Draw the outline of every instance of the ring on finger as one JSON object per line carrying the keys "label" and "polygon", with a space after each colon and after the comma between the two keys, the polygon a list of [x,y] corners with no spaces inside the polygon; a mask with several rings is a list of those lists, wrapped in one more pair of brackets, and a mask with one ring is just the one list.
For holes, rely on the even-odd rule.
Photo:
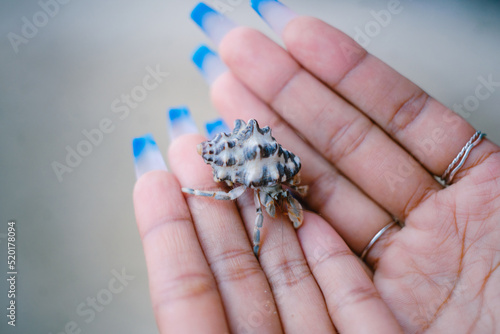
{"label": "ring on finger", "polygon": [[441,177],[441,178],[446,185],[450,185],[453,179],[456,174],[463,166],[470,152],[473,148],[479,144],[486,135],[487,134],[480,132],[482,131],[477,131],[470,139],[465,145],[456,157],[451,163]]}
{"label": "ring on finger", "polygon": [[360,259],[364,261],[368,253],[373,246],[387,230],[397,223],[395,219],[386,225],[380,230],[375,235],[364,249],[361,254]]}

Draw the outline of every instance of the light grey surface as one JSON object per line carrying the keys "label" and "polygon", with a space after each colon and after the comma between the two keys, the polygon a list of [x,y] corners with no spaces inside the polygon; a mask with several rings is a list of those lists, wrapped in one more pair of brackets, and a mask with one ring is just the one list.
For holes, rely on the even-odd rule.
{"label": "light grey surface", "polygon": [[[208,88],[191,63],[189,54],[202,42],[210,44],[188,16],[197,1],[69,1],[15,52],[8,37],[11,32],[22,36],[23,16],[31,21],[41,7],[37,1],[2,1],[0,5],[0,253],[0,277],[6,276],[6,240],[7,220],[17,219],[17,325],[14,329],[6,324],[7,286],[5,279],[0,280],[0,333],[60,333],[73,320],[83,333],[157,333],[149,297],[145,262],[133,212],[131,192],[135,181],[131,151],[131,138],[150,132],[165,153],[169,141],[165,125],[165,110],[170,106],[189,105],[199,127],[217,115],[209,100]],[[433,96],[448,106],[467,101],[471,104],[481,77],[500,82],[500,6],[494,1],[402,1],[401,11],[375,33],[368,46],[368,50],[420,85]],[[353,36],[376,20],[373,13],[388,8],[390,1],[290,1],[284,2],[298,12],[319,17]],[[70,173],[63,174],[60,181],[51,167],[54,162],[65,164],[67,145],[73,149],[85,138],[81,131],[97,128],[103,119],[109,119],[113,128]],[[148,68],[158,67],[169,75],[123,120],[111,108],[113,101],[141,84]],[[500,144],[499,124],[500,86],[464,116],[476,127],[488,133],[490,139]],[[240,24],[253,26],[276,38],[244,1],[207,1],[208,4],[234,4],[226,14]],[[80,306],[96,296],[113,298],[91,319],[89,306]],[[133,277],[120,292],[112,277],[122,270]]]}

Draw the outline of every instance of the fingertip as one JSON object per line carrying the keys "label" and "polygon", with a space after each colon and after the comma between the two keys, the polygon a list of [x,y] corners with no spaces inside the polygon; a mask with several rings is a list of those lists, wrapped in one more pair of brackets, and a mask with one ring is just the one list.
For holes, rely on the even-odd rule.
{"label": "fingertip", "polygon": [[222,133],[227,133],[227,134],[231,133],[231,130],[222,118],[219,117],[211,121],[206,122],[205,125],[207,135],[209,139],[213,139],[217,134]]}
{"label": "fingertip", "polygon": [[191,13],[191,17],[193,20],[205,33],[217,46],[220,42],[228,32],[237,26],[237,25],[222,14],[213,9],[207,5],[201,2],[195,7]]}
{"label": "fingertip", "polygon": [[167,169],[166,165],[155,141],[151,134],[146,134],[146,135],[139,137],[133,139],[132,144],[132,149],[134,157],[134,163],[137,180],[143,175],[151,171],[158,170],[162,170],[166,171]]}
{"label": "fingertip", "polygon": [[201,45],[193,52],[192,56],[192,60],[208,84],[211,85],[219,76],[228,71],[228,69],[216,53],[209,48],[205,45]]}
{"label": "fingertip", "polygon": [[172,141],[181,136],[187,134],[198,133],[196,125],[187,106],[178,106],[170,108],[167,112],[167,131],[169,132],[170,138]]}
{"label": "fingertip", "polygon": [[286,6],[280,2],[275,0],[250,0],[251,6],[268,25],[280,36],[282,35],[284,29],[291,20],[298,16],[298,15]]}
{"label": "fingertip", "polygon": [[206,3],[200,2],[193,9],[190,15],[191,19],[198,25],[203,28],[203,18],[208,14],[216,15],[218,13],[210,7],[205,4]]}

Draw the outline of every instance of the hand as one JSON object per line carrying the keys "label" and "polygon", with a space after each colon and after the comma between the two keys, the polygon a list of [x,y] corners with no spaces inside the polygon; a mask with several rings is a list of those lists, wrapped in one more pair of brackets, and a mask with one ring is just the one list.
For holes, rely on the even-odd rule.
{"label": "hand", "polygon": [[[162,171],[149,172],[138,180],[134,192],[136,214],[147,260],[151,295],[160,332],[196,333],[249,332],[325,333],[337,330],[342,333],[443,332],[491,332],[500,327],[500,148],[486,139],[474,148],[449,187],[443,187],[432,175],[440,176],[475,132],[469,124],[382,62],[369,54],[343,33],[314,18],[296,16],[281,33],[287,52],[256,30],[239,27],[227,32],[219,46],[220,55],[230,70],[218,76],[211,86],[212,101],[229,125],[237,118],[258,120],[261,126],[269,125],[277,141],[302,158],[302,184],[309,185],[303,226],[295,231],[286,216],[265,217],[259,261],[252,253],[251,239],[255,214],[251,190],[235,202],[182,194],[180,186],[208,190],[228,190],[214,183],[210,167],[204,164],[194,148],[205,138],[195,134],[178,137],[169,148],[169,160],[173,173]],[[376,233],[393,220],[393,216],[405,226],[392,225],[370,249],[364,263],[358,257]],[[262,14],[273,25],[273,18]]]}

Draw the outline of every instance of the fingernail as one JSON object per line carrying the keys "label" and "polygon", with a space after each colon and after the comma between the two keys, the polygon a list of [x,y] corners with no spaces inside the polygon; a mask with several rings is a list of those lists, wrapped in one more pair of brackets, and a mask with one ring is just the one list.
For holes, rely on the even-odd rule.
{"label": "fingernail", "polygon": [[238,26],[230,20],[225,16],[221,14],[205,4],[201,2],[193,9],[191,13],[191,17],[200,27],[207,35],[208,37],[218,45],[226,33]]}
{"label": "fingernail", "polygon": [[273,0],[251,0],[251,6],[278,35],[281,36],[284,29],[287,24],[294,18],[298,16],[298,15],[280,2]]}
{"label": "fingernail", "polygon": [[183,107],[176,107],[169,109],[167,119],[168,117],[168,125],[167,125],[171,141],[182,135],[187,134],[194,133],[198,133],[198,130],[194,121],[191,116],[189,111],[187,107],[181,106]]}
{"label": "fingernail", "polygon": [[216,135],[222,132],[227,133],[231,133],[231,131],[227,125],[223,120],[222,118],[217,118],[210,122],[206,122],[205,125],[207,136],[209,139],[213,139]]}
{"label": "fingernail", "polygon": [[192,59],[194,63],[197,67],[209,85],[211,85],[221,74],[225,73],[228,69],[217,54],[206,46],[202,45],[197,48],[193,54]]}
{"label": "fingernail", "polygon": [[132,143],[133,149],[135,170],[137,179],[138,179],[144,174],[150,171],[157,170],[162,170],[167,171],[167,168],[162,156],[153,137],[151,134],[147,134],[141,137],[134,138]]}

